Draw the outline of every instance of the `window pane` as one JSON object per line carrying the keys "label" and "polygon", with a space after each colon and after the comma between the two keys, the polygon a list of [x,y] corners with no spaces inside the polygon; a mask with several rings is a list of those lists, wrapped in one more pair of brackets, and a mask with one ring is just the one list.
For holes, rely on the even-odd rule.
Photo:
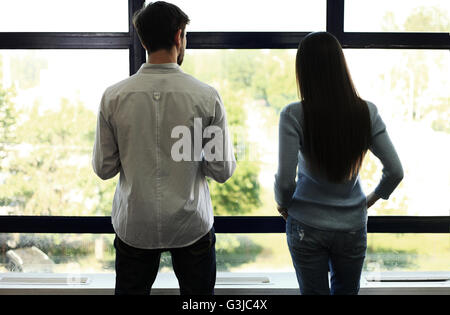
{"label": "window pane", "polygon": [[[113,245],[114,235],[82,234],[0,234],[0,272],[42,272],[75,274],[80,273],[114,273],[115,250]],[[390,271],[450,271],[448,263],[450,256],[449,242],[450,238],[448,234],[368,234],[368,247],[363,271],[371,273]],[[276,272],[294,272],[285,234],[220,234],[216,235],[217,271],[222,272],[244,272],[253,273]],[[166,252],[162,256],[160,266],[160,272],[173,272],[170,254]]]}
{"label": "window pane", "polygon": [[[104,182],[96,178],[89,164],[95,130],[96,110],[104,88],[128,76],[128,59],[126,51],[39,51],[3,51],[2,55],[1,77],[5,87],[15,85],[16,92],[3,87],[3,113],[10,123],[2,135],[0,182],[6,187],[0,190],[0,214],[109,215],[117,178]],[[450,188],[450,145],[448,76],[450,57],[447,51],[375,50],[345,50],[357,90],[362,97],[375,103],[387,125],[389,133],[397,149],[405,170],[405,178],[387,201],[380,201],[369,211],[369,215],[449,215],[446,196]],[[295,50],[188,50],[182,68],[187,72],[217,88],[223,98],[228,114],[238,165],[233,177],[222,185],[208,179],[216,215],[277,215],[273,191],[274,174],[277,170],[279,110],[287,104],[297,100],[294,70]],[[367,194],[375,188],[381,176],[382,165],[370,153],[361,170],[361,182]],[[89,70],[96,76],[95,83],[84,78]],[[113,71],[109,64],[118,65]]]}
{"label": "window pane", "polygon": [[371,272],[396,271],[450,271],[450,266],[448,263],[450,260],[450,234],[372,234],[368,233],[368,247],[364,267],[364,271]]}
{"label": "window pane", "polygon": [[[450,64],[450,56],[447,51],[346,50],[349,66],[356,86],[361,96],[377,105],[383,118],[403,164],[405,176],[402,182],[387,201],[380,200],[370,211],[369,215],[449,215],[446,197],[450,187],[450,132],[448,124],[450,120],[449,89],[448,75]],[[277,171],[278,131],[279,110],[289,103],[297,100],[294,70],[295,50],[188,50],[183,66],[185,71],[216,87],[222,96],[230,119],[230,129],[234,138],[238,164],[235,174],[225,185],[210,183],[216,215],[277,215],[273,191],[274,175]],[[370,193],[377,185],[381,177],[382,164],[369,153],[361,173],[361,183],[366,194]]]}
{"label": "window pane", "polygon": [[[170,2],[180,7],[189,17],[191,21],[188,27],[188,31],[202,31],[206,32],[213,31],[320,31],[326,29],[326,0],[321,0],[310,1],[308,0],[279,0],[275,2],[267,0],[247,0],[243,1],[239,0],[218,1],[204,0],[175,0]],[[146,3],[152,2],[147,0]]]}
{"label": "window pane", "polygon": [[447,0],[413,0],[403,1],[381,0],[345,0],[345,18],[344,27],[346,32],[450,32],[450,2]]}
{"label": "window pane", "polygon": [[183,66],[184,71],[213,86],[219,91],[227,111],[229,127],[234,142],[237,161],[237,167],[232,177],[224,184],[218,184],[210,180],[210,188],[214,209],[216,215],[278,215],[273,191],[274,177],[277,170],[278,146],[278,125],[279,111],[290,102],[296,101],[297,97],[294,68],[294,63],[296,50],[187,50]]}
{"label": "window pane", "polygon": [[[450,119],[450,93],[449,87],[450,53],[444,50],[380,50],[346,50],[345,54],[357,89],[362,98],[372,101],[378,108],[382,118],[385,122],[390,136],[397,150],[404,169],[404,179],[389,200],[377,202],[368,212],[372,215],[434,215],[449,216],[448,193],[450,189]],[[374,189],[381,175],[381,166],[377,158],[371,154],[365,161],[361,174],[364,190],[368,193]]]}
{"label": "window pane", "polygon": [[0,215],[104,215],[110,213],[115,180],[104,182],[97,178],[92,170],[91,160],[96,124],[96,117],[102,94],[106,87],[129,76],[129,55],[127,50],[0,50],[0,116],[4,123],[0,128]]}
{"label": "window pane", "polygon": [[0,273],[7,272],[40,273],[102,273],[106,272],[110,273],[114,272],[115,250],[113,245],[114,235],[82,234],[0,234]]}
{"label": "window pane", "polygon": [[0,31],[3,32],[128,32],[128,0],[79,0],[75,1],[59,0],[29,0],[13,1],[9,0],[0,2]]}

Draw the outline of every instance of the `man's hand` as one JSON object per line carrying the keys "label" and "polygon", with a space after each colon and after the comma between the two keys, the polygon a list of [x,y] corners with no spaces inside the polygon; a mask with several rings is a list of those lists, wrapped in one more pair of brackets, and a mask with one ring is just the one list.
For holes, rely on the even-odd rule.
{"label": "man's hand", "polygon": [[282,206],[277,205],[277,209],[281,216],[286,220],[287,220],[288,214],[288,210],[285,208],[280,207]]}

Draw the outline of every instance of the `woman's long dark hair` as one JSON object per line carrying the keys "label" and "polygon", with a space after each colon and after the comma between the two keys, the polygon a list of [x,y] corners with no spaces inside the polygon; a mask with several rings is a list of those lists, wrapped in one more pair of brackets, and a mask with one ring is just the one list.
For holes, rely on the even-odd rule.
{"label": "woman's long dark hair", "polygon": [[358,173],[371,139],[371,127],[369,111],[366,103],[358,95],[351,78],[340,43],[333,35],[327,32],[315,32],[307,35],[301,42],[298,49],[296,59],[296,72],[297,82],[304,111],[304,154],[307,163],[312,170],[324,175],[329,180],[333,182],[342,182],[350,179]]}

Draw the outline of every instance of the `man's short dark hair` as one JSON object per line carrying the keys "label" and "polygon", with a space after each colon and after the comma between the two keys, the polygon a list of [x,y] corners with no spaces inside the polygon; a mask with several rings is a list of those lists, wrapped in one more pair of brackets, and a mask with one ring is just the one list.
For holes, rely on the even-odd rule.
{"label": "man's short dark hair", "polygon": [[133,17],[133,24],[141,41],[150,53],[161,49],[170,50],[175,44],[174,38],[177,31],[180,29],[182,30],[182,36],[184,36],[185,28],[190,21],[188,16],[176,5],[162,1],[149,3],[149,4],[136,12]]}

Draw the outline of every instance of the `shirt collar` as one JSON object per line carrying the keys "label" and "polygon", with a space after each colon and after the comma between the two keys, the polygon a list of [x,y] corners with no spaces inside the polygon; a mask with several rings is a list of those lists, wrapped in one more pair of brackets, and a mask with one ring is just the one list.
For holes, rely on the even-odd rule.
{"label": "shirt collar", "polygon": [[181,70],[180,66],[176,63],[153,64],[152,64],[147,62],[147,63],[142,64],[139,70],[138,69],[138,73],[170,73],[177,72],[181,71]]}

